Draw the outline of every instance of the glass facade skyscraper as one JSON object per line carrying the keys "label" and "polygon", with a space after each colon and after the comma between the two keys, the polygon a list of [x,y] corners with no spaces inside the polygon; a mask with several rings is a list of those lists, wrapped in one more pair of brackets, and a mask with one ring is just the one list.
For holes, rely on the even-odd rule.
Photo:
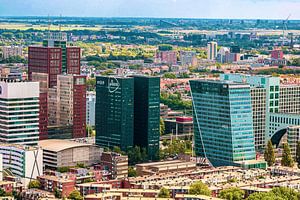
{"label": "glass facade skyscraper", "polygon": [[117,146],[124,150],[128,149],[128,147],[137,146],[141,148],[146,148],[149,160],[154,160],[158,159],[159,151],[159,144],[160,134],[159,130],[160,120],[160,77],[136,76],[138,75],[130,77],[112,77],[100,76],[96,78],[96,108],[95,115],[96,137],[96,144],[105,147],[111,148]]}
{"label": "glass facade skyscraper", "polygon": [[237,83],[222,81],[196,80],[190,81],[193,101],[194,131],[195,143],[195,149],[197,156],[205,157],[210,161],[213,166],[234,165],[239,162],[254,160],[256,157],[254,144],[253,123],[250,88],[250,85],[241,83]]}
{"label": "glass facade skyscraper", "polygon": [[160,133],[159,129],[160,123],[160,77],[138,76],[134,76],[134,145],[142,147],[147,149],[148,157],[151,160],[157,160],[159,155],[159,147]]}
{"label": "glass facade skyscraper", "polygon": [[133,142],[134,108],[134,82],[133,78],[127,77],[116,77],[100,76],[96,78],[96,113],[95,117],[96,137],[96,144],[103,147],[113,148],[113,147],[117,146],[124,150],[128,148],[133,146]]}

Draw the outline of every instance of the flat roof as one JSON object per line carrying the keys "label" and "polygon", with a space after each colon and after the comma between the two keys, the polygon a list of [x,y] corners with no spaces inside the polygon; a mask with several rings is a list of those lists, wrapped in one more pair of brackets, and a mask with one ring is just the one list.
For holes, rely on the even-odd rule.
{"label": "flat roof", "polygon": [[205,200],[224,200],[222,199],[209,196],[202,195],[198,195],[182,194],[176,194],[176,198],[191,198],[195,199],[199,198]]}
{"label": "flat roof", "polygon": [[208,83],[214,83],[219,84],[234,85],[245,86],[249,86],[249,84],[245,83],[236,82],[228,80],[219,80],[203,79],[199,79],[195,80],[189,80],[193,82]]}
{"label": "flat roof", "polygon": [[169,161],[162,161],[158,162],[146,163],[137,164],[136,166],[143,167],[151,166],[151,167],[163,165],[174,164],[183,163],[186,161],[178,160],[173,160]]}
{"label": "flat roof", "polygon": [[5,147],[13,147],[21,150],[30,151],[37,150],[38,148],[39,147],[25,145],[12,143],[0,143],[0,146]]}
{"label": "flat roof", "polygon": [[51,139],[47,140],[40,140],[38,143],[38,145],[42,147],[42,149],[48,150],[51,151],[58,152],[66,149],[79,147],[92,146],[92,144],[85,143],[81,143],[73,141],[68,140],[54,139]]}

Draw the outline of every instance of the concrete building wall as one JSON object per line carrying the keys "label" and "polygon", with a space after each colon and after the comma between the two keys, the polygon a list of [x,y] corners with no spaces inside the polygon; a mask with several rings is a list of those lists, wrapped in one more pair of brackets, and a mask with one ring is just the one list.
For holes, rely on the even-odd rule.
{"label": "concrete building wall", "polygon": [[265,145],[265,132],[266,112],[266,103],[265,105],[266,99],[266,90],[263,88],[251,88],[251,99],[253,115],[253,128],[255,140],[255,145],[256,151],[259,151],[264,149]]}
{"label": "concrete building wall", "polygon": [[4,59],[6,59],[13,56],[23,56],[23,47],[21,46],[4,46],[3,48],[2,46],[3,58]]}
{"label": "concrete building wall", "polygon": [[86,121],[87,125],[94,126],[95,126],[95,112],[96,100],[96,96],[95,92],[89,92],[88,94],[87,92],[86,105]]}
{"label": "concrete building wall", "polygon": [[281,113],[300,114],[300,86],[298,85],[290,85],[288,86],[281,86],[280,89],[279,109],[280,114]]}

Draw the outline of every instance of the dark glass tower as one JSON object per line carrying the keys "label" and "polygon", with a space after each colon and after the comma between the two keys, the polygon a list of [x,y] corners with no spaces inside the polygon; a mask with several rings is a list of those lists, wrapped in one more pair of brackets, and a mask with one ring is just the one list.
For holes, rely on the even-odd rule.
{"label": "dark glass tower", "polygon": [[134,145],[142,148],[146,148],[148,155],[149,160],[154,160],[158,159],[159,151],[159,144],[160,134],[159,130],[160,112],[160,77],[134,76]]}
{"label": "dark glass tower", "polygon": [[123,150],[133,146],[134,114],[134,79],[127,77],[112,77],[100,76],[96,78],[96,112],[95,116],[96,134],[96,144],[103,147],[107,147],[112,148],[115,146],[119,146]]}

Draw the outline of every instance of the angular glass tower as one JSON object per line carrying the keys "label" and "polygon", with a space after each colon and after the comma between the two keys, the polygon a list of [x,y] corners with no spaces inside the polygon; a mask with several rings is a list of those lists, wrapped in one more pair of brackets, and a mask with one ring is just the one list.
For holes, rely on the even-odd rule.
{"label": "angular glass tower", "polygon": [[159,130],[160,120],[160,77],[138,76],[133,76],[134,80],[134,145],[139,146],[147,149],[148,157],[151,160],[157,160],[159,155],[159,146],[160,134]]}
{"label": "angular glass tower", "polygon": [[117,146],[124,150],[133,146],[134,118],[134,79],[127,77],[112,77],[100,76],[96,78],[96,111],[95,115],[96,137],[96,144],[100,146],[105,147],[114,148],[112,147]]}
{"label": "angular glass tower", "polygon": [[193,101],[194,129],[195,147],[196,155],[207,158],[213,166],[232,165],[238,165],[237,162],[247,162],[256,158],[254,142],[252,109],[250,91],[250,85],[241,83],[237,83],[222,81],[198,80],[190,81]]}

